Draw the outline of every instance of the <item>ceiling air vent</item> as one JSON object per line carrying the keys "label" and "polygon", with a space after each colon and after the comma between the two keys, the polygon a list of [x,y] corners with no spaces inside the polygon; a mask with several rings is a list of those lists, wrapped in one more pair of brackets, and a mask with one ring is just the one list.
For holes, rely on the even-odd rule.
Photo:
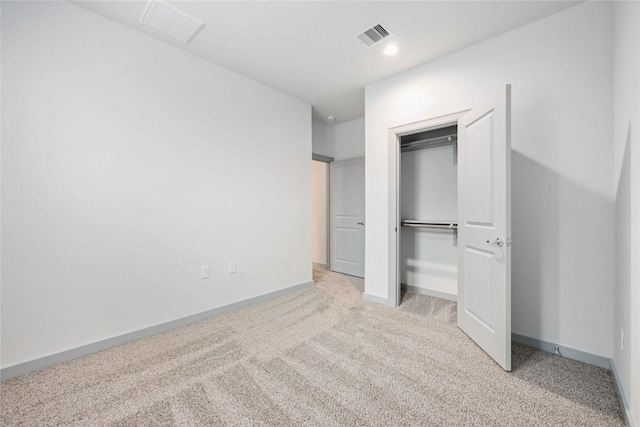
{"label": "ceiling air vent", "polygon": [[368,28],[356,35],[357,38],[368,47],[370,47],[384,39],[391,37],[393,34],[380,22],[379,22],[369,28]]}
{"label": "ceiling air vent", "polygon": [[163,1],[157,0],[151,0],[148,5],[141,19],[141,22],[157,30],[165,33],[186,43],[189,42],[204,24],[204,23],[179,10]]}

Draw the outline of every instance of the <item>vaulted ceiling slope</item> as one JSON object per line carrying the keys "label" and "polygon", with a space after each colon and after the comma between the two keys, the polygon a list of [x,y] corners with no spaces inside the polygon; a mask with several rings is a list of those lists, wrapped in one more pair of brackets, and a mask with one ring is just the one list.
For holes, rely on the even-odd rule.
{"label": "vaulted ceiling slope", "polygon": [[[330,115],[337,116],[336,124],[364,116],[364,87],[379,80],[571,7],[581,2],[530,1],[169,1],[171,5],[205,23],[199,33],[188,43],[183,43],[144,25],[140,21],[149,1],[73,1],[77,5],[171,44],[181,49],[313,104],[315,119],[324,120]],[[392,31],[393,36],[369,48],[359,41],[355,35],[379,21]],[[389,58],[383,54],[384,46],[392,42],[399,46],[398,54]]]}

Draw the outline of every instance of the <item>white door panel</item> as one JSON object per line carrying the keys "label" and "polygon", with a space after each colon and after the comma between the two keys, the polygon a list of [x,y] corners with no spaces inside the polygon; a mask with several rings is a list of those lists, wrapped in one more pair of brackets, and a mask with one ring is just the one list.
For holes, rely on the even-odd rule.
{"label": "white door panel", "polygon": [[349,229],[337,227],[336,229],[335,248],[336,255],[335,253],[336,260],[343,262],[358,263],[360,258],[359,243],[359,235],[361,234],[358,229]]}
{"label": "white door panel", "polygon": [[353,217],[359,217],[361,213],[359,207],[360,198],[358,195],[358,181],[360,169],[357,165],[344,165],[333,166],[334,175],[332,181],[337,189],[336,194],[336,214],[342,218]]}
{"label": "white door panel", "polygon": [[332,162],[330,168],[330,257],[329,266],[331,270],[364,278],[364,250],[365,240],[364,217],[365,207],[364,184],[365,180],[364,173],[364,157]]}
{"label": "white door panel", "polygon": [[458,207],[458,254],[458,325],[466,333],[505,370],[511,370],[511,224],[510,211],[511,207],[510,192],[510,85],[485,104],[470,111],[459,120],[458,127]]}
{"label": "white door panel", "polygon": [[465,283],[466,307],[466,311],[484,325],[489,331],[493,332],[495,323],[494,314],[492,309],[494,297],[492,283],[493,276],[492,271],[492,267],[494,260],[494,255],[492,252],[466,246],[465,249],[465,257],[466,279]]}
{"label": "white door panel", "polygon": [[466,126],[467,140],[472,140],[474,144],[468,144],[464,152],[465,160],[465,167],[462,171],[465,176],[465,203],[462,207],[465,213],[466,221],[474,224],[492,226],[492,203],[492,198],[486,196],[492,194],[492,135],[493,111],[492,111]]}

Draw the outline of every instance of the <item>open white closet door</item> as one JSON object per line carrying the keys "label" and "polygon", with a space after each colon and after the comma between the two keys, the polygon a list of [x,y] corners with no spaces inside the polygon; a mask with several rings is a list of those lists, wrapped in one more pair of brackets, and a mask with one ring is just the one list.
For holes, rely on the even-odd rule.
{"label": "open white closet door", "polygon": [[472,110],[459,119],[458,126],[458,326],[505,370],[511,371],[511,245],[510,142],[511,118],[510,84],[486,103]]}

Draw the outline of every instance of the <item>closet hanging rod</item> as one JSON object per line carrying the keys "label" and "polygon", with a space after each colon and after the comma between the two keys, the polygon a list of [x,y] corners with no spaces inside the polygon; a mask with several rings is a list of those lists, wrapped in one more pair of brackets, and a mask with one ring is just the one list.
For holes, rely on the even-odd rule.
{"label": "closet hanging rod", "polygon": [[409,142],[401,143],[401,148],[407,148],[421,145],[444,144],[452,143],[457,142],[457,135],[453,135],[443,136],[432,138],[425,139],[414,141]]}
{"label": "closet hanging rod", "polygon": [[457,223],[428,222],[424,221],[416,221],[409,220],[405,221],[401,221],[401,226],[405,227],[424,228],[444,229],[448,229],[457,230]]}

